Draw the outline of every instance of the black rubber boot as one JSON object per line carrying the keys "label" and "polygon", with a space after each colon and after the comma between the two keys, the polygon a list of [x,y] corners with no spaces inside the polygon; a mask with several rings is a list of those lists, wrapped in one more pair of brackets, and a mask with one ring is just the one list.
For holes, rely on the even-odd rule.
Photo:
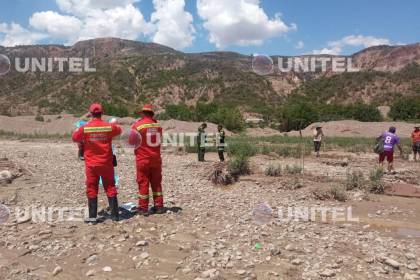
{"label": "black rubber boot", "polygon": [[157,215],[165,214],[166,212],[166,208],[162,207],[154,207],[151,209],[153,214],[159,214]]}
{"label": "black rubber boot", "polygon": [[88,199],[88,200],[89,218],[85,220],[85,223],[93,224],[97,224],[97,198]]}
{"label": "black rubber boot", "polygon": [[110,210],[111,210],[111,219],[114,221],[119,221],[119,209],[117,197],[112,197],[114,198],[108,198]]}
{"label": "black rubber boot", "polygon": [[138,215],[146,217],[150,215],[148,214],[150,214],[148,210],[138,208],[137,211],[137,213]]}

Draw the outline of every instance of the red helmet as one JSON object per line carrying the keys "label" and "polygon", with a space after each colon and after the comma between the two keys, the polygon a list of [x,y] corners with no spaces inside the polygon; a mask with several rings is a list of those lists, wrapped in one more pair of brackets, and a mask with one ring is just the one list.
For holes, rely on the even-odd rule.
{"label": "red helmet", "polygon": [[91,113],[103,113],[103,109],[101,104],[97,103],[94,103],[90,106],[89,111]]}
{"label": "red helmet", "polygon": [[153,105],[149,104],[145,104],[142,109],[141,111],[144,112],[152,112],[153,114],[154,110]]}

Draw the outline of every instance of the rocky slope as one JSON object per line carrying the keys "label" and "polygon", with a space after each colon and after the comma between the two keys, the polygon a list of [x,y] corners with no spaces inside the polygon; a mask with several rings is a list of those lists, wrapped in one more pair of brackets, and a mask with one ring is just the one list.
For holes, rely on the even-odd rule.
{"label": "rocky slope", "polygon": [[[132,111],[137,103],[152,102],[163,108],[167,104],[185,103],[191,105],[201,102],[212,102],[241,107],[251,111],[280,105],[285,97],[295,90],[311,95],[306,86],[307,82],[312,81],[317,87],[330,92],[325,98],[327,102],[347,103],[356,99],[368,102],[381,100],[391,92],[396,96],[419,94],[420,88],[419,62],[420,58],[420,44],[401,46],[381,46],[367,49],[352,56],[356,65],[363,69],[362,73],[335,75],[331,78],[331,73],[310,75],[294,73],[282,74],[277,73],[267,76],[260,76],[254,73],[251,68],[252,57],[235,53],[223,52],[200,53],[194,54],[182,53],[161,45],[109,38],[79,42],[70,47],[54,45],[20,46],[9,48],[0,47],[0,53],[7,55],[13,62],[15,58],[36,57],[78,57],[89,58],[92,66],[98,70],[94,73],[43,73],[37,72],[18,73],[14,71],[0,77],[0,113],[9,115],[42,113],[83,112],[88,104],[95,100],[101,100],[116,106],[122,106]],[[339,93],[341,98],[335,97]]]}

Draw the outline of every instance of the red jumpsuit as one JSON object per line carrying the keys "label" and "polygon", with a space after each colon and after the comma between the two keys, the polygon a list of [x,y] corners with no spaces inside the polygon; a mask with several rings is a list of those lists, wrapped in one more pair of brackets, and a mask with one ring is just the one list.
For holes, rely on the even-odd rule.
{"label": "red jumpsuit", "polygon": [[112,146],[112,138],[121,134],[122,130],[119,126],[102,121],[100,118],[95,118],[87,124],[81,127],[74,132],[72,136],[73,141],[79,143],[84,142],[85,169],[86,173],[86,188],[87,197],[90,199],[96,198],[98,194],[99,182],[100,177],[102,177],[103,185],[107,195],[110,198],[116,197],[117,193],[115,185]]}
{"label": "red jumpsuit", "polygon": [[[163,208],[162,179],[162,170],[161,147],[162,129],[155,119],[146,116],[135,123],[132,127],[132,129],[139,132],[141,137],[141,142],[139,147],[135,151],[136,158],[137,180],[139,188],[139,209],[146,211],[148,210],[149,198],[149,184],[151,187],[153,192],[154,206],[157,208]],[[130,135],[130,139],[135,139],[135,135]]]}

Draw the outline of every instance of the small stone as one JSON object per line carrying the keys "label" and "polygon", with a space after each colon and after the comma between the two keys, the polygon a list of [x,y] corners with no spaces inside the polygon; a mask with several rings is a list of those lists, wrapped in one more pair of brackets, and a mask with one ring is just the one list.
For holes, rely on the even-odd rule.
{"label": "small stone", "polygon": [[95,275],[95,270],[89,270],[86,274],[87,277],[90,277]]}
{"label": "small stone", "polygon": [[408,260],[413,260],[417,257],[415,255],[411,253],[408,253],[405,255]]}
{"label": "small stone", "polygon": [[149,254],[146,252],[142,252],[144,253],[140,254],[140,258],[142,259],[146,259],[149,258]]}
{"label": "small stone", "polygon": [[144,240],[140,241],[139,240],[136,244],[137,247],[147,246],[148,244],[148,242]]}
{"label": "small stone", "polygon": [[399,263],[396,261],[390,258],[385,257],[384,259],[383,257],[383,263],[397,270],[400,268],[400,263]]}
{"label": "small stone", "polygon": [[94,255],[92,255],[86,259],[86,263],[89,264],[95,263],[97,261],[98,257],[95,253]]}
{"label": "small stone", "polygon": [[32,220],[32,217],[29,215],[27,216],[17,218],[17,224],[21,224],[26,223]]}
{"label": "small stone", "polygon": [[411,270],[417,270],[418,268],[419,267],[415,264],[413,263],[409,263],[411,264],[407,265],[407,268]]}
{"label": "small stone", "polygon": [[183,270],[182,268],[182,273],[187,274],[191,272],[193,270],[189,268],[184,268]]}
{"label": "small stone", "polygon": [[63,270],[61,266],[57,266],[53,271],[53,276],[55,276],[62,272]]}
{"label": "small stone", "polygon": [[402,279],[407,280],[418,280],[419,278],[417,275],[408,273],[405,273],[404,276],[404,278]]}
{"label": "small stone", "polygon": [[112,268],[108,266],[105,267],[104,266],[102,270],[105,272],[112,272]]}
{"label": "small stone", "polygon": [[301,259],[297,258],[298,259],[294,259],[290,262],[294,265],[299,265],[303,263],[303,261]]}
{"label": "small stone", "polygon": [[219,273],[218,273],[217,269],[209,269],[209,270],[202,272],[201,276],[205,278],[212,278],[216,277]]}
{"label": "small stone", "polygon": [[13,179],[13,174],[8,170],[4,170],[0,171],[0,181],[4,181],[9,182]]}
{"label": "small stone", "polygon": [[246,274],[246,270],[238,270],[237,269],[236,274],[241,275],[245,275]]}
{"label": "small stone", "polygon": [[276,256],[281,254],[281,250],[278,248],[272,248],[270,251],[271,256]]}
{"label": "small stone", "polygon": [[294,251],[295,249],[293,245],[289,244],[285,247],[285,250],[290,251]]}
{"label": "small stone", "polygon": [[365,258],[365,262],[369,264],[370,264],[374,263],[374,258]]}
{"label": "small stone", "polygon": [[327,277],[331,277],[335,276],[335,272],[334,271],[329,269],[327,269],[323,270],[321,273],[320,271],[320,276]]}

